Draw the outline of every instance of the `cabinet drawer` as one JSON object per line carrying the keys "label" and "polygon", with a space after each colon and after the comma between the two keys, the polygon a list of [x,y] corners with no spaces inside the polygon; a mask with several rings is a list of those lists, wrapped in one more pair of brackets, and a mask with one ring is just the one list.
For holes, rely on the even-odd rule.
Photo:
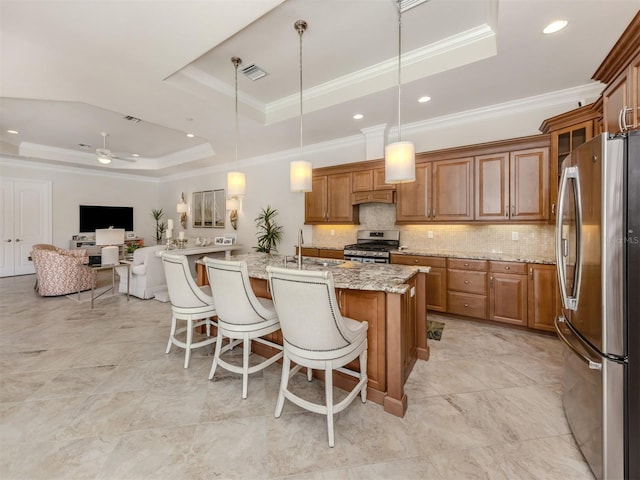
{"label": "cabinet drawer", "polygon": [[472,293],[474,294],[487,295],[487,273],[483,272],[470,271],[454,270],[448,269],[448,290],[453,290],[459,292]]}
{"label": "cabinet drawer", "polygon": [[[300,250],[302,250],[302,254],[303,256],[316,257],[318,256],[318,248],[304,247]],[[296,248],[296,255],[297,253],[297,246]]]}
{"label": "cabinet drawer", "polygon": [[391,254],[391,263],[395,264],[412,265],[428,266],[433,267],[446,268],[446,258],[442,257],[431,257],[425,256],[413,255]]}
{"label": "cabinet drawer", "polygon": [[344,258],[343,251],[344,250],[330,249],[318,249],[318,256],[323,258],[342,259]]}
{"label": "cabinet drawer", "polygon": [[447,311],[450,313],[485,319],[487,318],[487,297],[482,295],[478,295],[452,292],[448,292],[448,307]]}
{"label": "cabinet drawer", "polygon": [[448,267],[451,269],[465,270],[482,271],[486,271],[488,263],[486,260],[476,260],[466,259],[448,258]]}
{"label": "cabinet drawer", "polygon": [[513,262],[509,262],[489,261],[489,267],[491,272],[500,273],[505,273],[527,275],[527,265],[524,263]]}

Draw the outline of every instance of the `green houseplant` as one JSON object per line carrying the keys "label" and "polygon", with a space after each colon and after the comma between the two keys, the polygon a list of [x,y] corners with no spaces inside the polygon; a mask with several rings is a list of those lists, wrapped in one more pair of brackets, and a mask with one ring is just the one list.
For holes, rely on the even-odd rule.
{"label": "green houseplant", "polygon": [[162,218],[164,215],[163,209],[152,209],[151,214],[156,222],[156,228],[155,237],[157,245],[162,243],[163,236],[166,229],[166,225]]}
{"label": "green houseplant", "polygon": [[267,253],[271,253],[271,250],[277,251],[278,244],[281,240],[283,227],[278,225],[275,221],[275,218],[278,214],[278,210],[268,206],[262,209],[259,215],[255,218],[255,222],[258,229],[257,236],[258,242],[258,246],[253,248],[258,252]]}

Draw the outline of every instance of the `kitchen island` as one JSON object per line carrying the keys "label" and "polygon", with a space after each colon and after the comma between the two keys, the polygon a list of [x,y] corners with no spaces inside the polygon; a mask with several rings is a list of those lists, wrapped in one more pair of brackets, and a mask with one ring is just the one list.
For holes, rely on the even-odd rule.
{"label": "kitchen island", "polygon": [[[404,391],[404,385],[417,359],[428,360],[429,354],[426,332],[425,282],[429,267],[382,264],[368,264],[330,259],[303,257],[303,268],[310,270],[328,270],[332,272],[336,289],[336,295],[342,315],[369,323],[368,334],[368,399],[382,405],[386,412],[402,417],[407,410],[407,397]],[[252,253],[232,257],[232,259],[246,261],[253,290],[258,297],[271,298],[268,287],[267,265],[284,267],[286,256]],[[336,386],[349,390],[355,385],[355,379],[335,371],[333,380]],[[252,350],[259,355],[271,356],[268,346],[253,342]],[[198,264],[198,284],[208,284],[206,273],[203,265]],[[281,331],[265,337],[274,342],[282,344]],[[288,268],[297,268],[296,262],[286,262]],[[348,367],[358,370],[357,359]],[[314,371],[314,375],[322,378],[323,372]]]}

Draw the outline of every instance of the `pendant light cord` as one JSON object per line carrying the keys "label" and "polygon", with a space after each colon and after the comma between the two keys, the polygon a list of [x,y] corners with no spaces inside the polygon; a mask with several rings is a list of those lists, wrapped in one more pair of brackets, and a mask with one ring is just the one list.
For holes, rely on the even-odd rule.
{"label": "pendant light cord", "polygon": [[299,20],[295,22],[294,27],[299,35],[299,80],[300,90],[299,94],[300,104],[300,152],[302,155],[303,141],[303,66],[302,62],[303,56],[303,49],[302,34],[306,31],[307,27],[307,23],[303,20]]}
{"label": "pendant light cord", "polygon": [[400,142],[402,138],[401,131],[401,72],[402,38],[402,13],[401,8],[400,1],[398,0],[397,4],[398,12],[398,142]]}
{"label": "pendant light cord", "polygon": [[241,59],[237,57],[233,57],[232,61],[235,67],[235,159],[236,169],[238,162],[238,66],[242,63]]}

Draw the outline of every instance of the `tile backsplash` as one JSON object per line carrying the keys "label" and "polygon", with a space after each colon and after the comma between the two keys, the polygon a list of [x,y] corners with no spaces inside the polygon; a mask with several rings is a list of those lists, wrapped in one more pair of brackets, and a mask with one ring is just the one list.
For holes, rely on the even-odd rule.
{"label": "tile backsplash", "polygon": [[[503,224],[471,224],[395,225],[395,205],[381,204],[362,204],[360,208],[360,225],[354,226],[330,225],[313,226],[313,244],[341,248],[346,244],[355,243],[358,230],[394,229],[400,230],[400,242],[411,249],[437,253],[442,252],[476,253],[480,254],[495,253],[510,255],[518,255],[548,260],[554,257],[554,225]],[[518,240],[512,240],[512,232],[517,232]],[[430,238],[429,232],[434,236]]]}

